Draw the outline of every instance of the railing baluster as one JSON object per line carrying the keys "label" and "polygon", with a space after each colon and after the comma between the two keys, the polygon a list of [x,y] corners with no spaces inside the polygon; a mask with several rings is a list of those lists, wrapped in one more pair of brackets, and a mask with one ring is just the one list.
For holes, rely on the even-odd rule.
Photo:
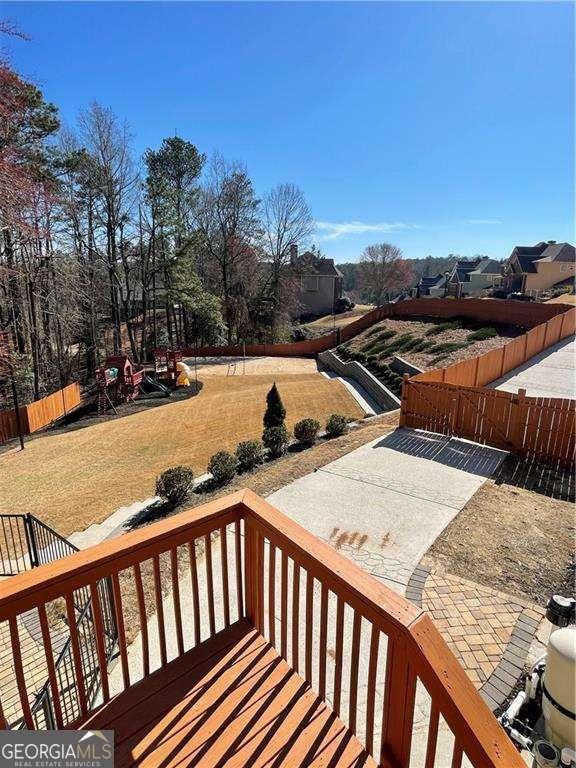
{"label": "railing baluster", "polygon": [[313,603],[314,577],[308,569],[306,579],[306,616],[305,639],[305,678],[308,683],[312,684],[312,641],[313,619]]}
{"label": "railing baluster", "polygon": [[427,745],[425,764],[425,768],[434,768],[435,763],[437,740],[439,720],[439,710],[436,704],[432,701],[429,721]]}
{"label": "railing baluster", "polygon": [[359,659],[361,630],[361,615],[358,611],[354,611],[351,653],[350,668],[349,710],[348,720],[348,724],[351,731],[356,732],[357,706],[358,684]]}
{"label": "railing baluster", "polygon": [[375,695],[377,679],[378,657],[380,631],[376,625],[372,624],[370,647],[369,664],[367,686],[366,721],[366,748],[369,753],[373,753],[374,724],[375,706]]}
{"label": "railing baluster", "polygon": [[268,604],[269,636],[271,645],[275,647],[275,575],[276,571],[275,554],[276,549],[273,543],[270,541],[269,550],[269,568],[268,591]]}
{"label": "railing baluster", "polygon": [[104,629],[99,595],[97,583],[90,583],[90,591],[94,624],[93,628],[100,671],[100,678],[102,689],[102,693],[104,702],[109,700],[108,668],[104,642]]}
{"label": "railing baluster", "polygon": [[201,640],[201,629],[199,603],[199,592],[197,566],[195,540],[189,542],[189,555],[190,563],[191,585],[194,620],[194,630],[195,644],[198,645]]}
{"label": "railing baluster", "polygon": [[234,525],[235,527],[235,553],[236,575],[237,604],[238,614],[238,620],[244,616],[243,599],[243,586],[242,567],[241,554],[242,550],[241,541],[241,535],[240,520],[236,520]]}
{"label": "railing baluster", "polygon": [[227,527],[223,526],[220,529],[221,555],[221,569],[223,598],[223,606],[224,624],[226,628],[230,625],[229,587],[228,570],[227,534],[226,528]]}
{"label": "railing baluster", "polygon": [[136,563],[133,568],[136,587],[142,642],[143,676],[146,677],[149,675],[149,649],[148,626],[145,601],[141,574],[140,563]]}
{"label": "railing baluster", "polygon": [[21,655],[21,650],[16,616],[9,617],[9,626],[12,654],[14,662],[15,673],[19,695],[25,723],[28,729],[35,729],[28,697]]}
{"label": "railing baluster", "polygon": [[118,573],[114,572],[111,577],[114,599],[114,605],[116,621],[116,625],[118,636],[118,643],[120,654],[124,688],[130,687],[130,680],[126,641],[124,620],[122,606],[122,599]]}
{"label": "railing baluster", "polygon": [[80,645],[78,635],[78,630],[72,592],[65,595],[66,610],[71,642],[73,660],[80,708],[82,715],[86,715],[88,709]]}
{"label": "railing baluster", "polygon": [[173,603],[175,619],[178,654],[180,656],[184,654],[183,632],[182,628],[181,607],[179,582],[177,548],[172,548],[170,551]]}
{"label": "railing baluster", "polygon": [[320,626],[319,647],[319,693],[321,698],[325,698],[326,694],[326,665],[327,643],[328,609],[328,587],[322,582],[321,593]]}
{"label": "railing baluster", "polygon": [[451,768],[461,768],[463,755],[463,750],[461,745],[456,741],[455,741],[453,749]]}
{"label": "railing baluster", "polygon": [[344,610],[344,603],[341,597],[337,596],[336,632],[335,641],[336,639],[335,660],[334,683],[334,704],[333,709],[338,717],[340,714],[341,692],[342,678],[343,644]]}
{"label": "railing baluster", "polygon": [[299,602],[300,580],[300,566],[294,561],[293,566],[292,603],[292,640],[291,644],[292,652],[292,668],[299,674]]}
{"label": "railing baluster", "polygon": [[165,632],[164,612],[162,591],[161,586],[161,581],[159,555],[153,555],[153,567],[154,585],[157,619],[161,661],[161,666],[165,665],[167,661],[166,641]]}
{"label": "railing baluster", "polygon": [[206,577],[207,594],[209,617],[210,637],[215,634],[215,609],[214,602],[213,579],[212,559],[211,538],[210,534],[206,534],[204,538],[205,546],[205,555]]}
{"label": "railing baluster", "polygon": [[62,711],[56,675],[52,645],[45,605],[43,603],[38,606],[38,610],[44,650],[46,661],[50,688],[55,715],[56,727],[60,729],[63,727]]}
{"label": "railing baluster", "polygon": [[281,570],[281,655],[287,662],[287,640],[288,590],[287,586],[288,576],[288,559],[287,554],[283,549],[282,553]]}

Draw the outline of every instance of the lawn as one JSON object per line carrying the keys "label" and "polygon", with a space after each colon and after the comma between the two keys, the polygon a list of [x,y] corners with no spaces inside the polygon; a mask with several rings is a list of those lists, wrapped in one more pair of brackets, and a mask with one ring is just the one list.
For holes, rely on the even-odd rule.
{"label": "lawn", "polygon": [[240,440],[261,436],[266,394],[273,382],[277,383],[287,411],[287,423],[289,427],[302,418],[310,416],[322,422],[335,411],[360,419],[364,413],[342,384],[317,374],[206,377],[202,390],[196,397],[132,414],[123,418],[106,421],[65,433],[49,435],[29,441],[24,452],[13,452],[0,457],[0,512],[31,512],[65,535],[102,521],[118,507],[153,495],[155,478],[165,468],[179,464],[190,464],[197,475],[204,473],[209,457],[222,448],[233,450]]}
{"label": "lawn", "polygon": [[305,324],[303,327],[322,331],[324,333],[328,333],[334,327],[343,327],[358,319],[374,309],[374,305],[364,305],[358,304],[350,311],[334,315],[327,315]]}

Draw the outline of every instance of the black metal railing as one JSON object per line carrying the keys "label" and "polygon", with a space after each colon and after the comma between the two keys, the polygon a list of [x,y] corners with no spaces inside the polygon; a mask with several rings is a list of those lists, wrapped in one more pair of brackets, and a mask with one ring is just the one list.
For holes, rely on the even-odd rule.
{"label": "black metal railing", "polygon": [[[0,576],[11,576],[49,563],[79,551],[76,546],[32,514],[0,514]],[[74,601],[76,625],[80,642],[80,654],[88,704],[92,706],[100,690],[101,678],[97,653],[95,624],[93,618],[91,595],[88,587],[82,587],[74,592]],[[62,717],[64,727],[78,719],[81,714],[70,635],[66,632],[63,640],[55,645],[56,658],[54,662]],[[117,636],[112,585],[108,578],[98,583],[103,625],[105,653],[108,661],[114,656],[117,646]],[[55,729],[57,725],[52,690],[47,679],[30,702],[36,729]],[[22,718],[10,724],[11,729],[26,728]],[[64,629],[65,621],[62,616],[56,623]],[[30,663],[36,663],[33,657]],[[23,661],[26,667],[25,654]]]}

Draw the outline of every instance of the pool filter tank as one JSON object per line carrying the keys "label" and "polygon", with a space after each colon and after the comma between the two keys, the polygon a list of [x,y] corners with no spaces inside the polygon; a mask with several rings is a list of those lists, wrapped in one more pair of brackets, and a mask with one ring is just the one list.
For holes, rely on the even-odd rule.
{"label": "pool filter tank", "polygon": [[569,747],[576,750],[576,627],[568,626],[552,632],[548,641],[546,665],[542,681],[542,711],[544,719],[546,738],[559,747]]}

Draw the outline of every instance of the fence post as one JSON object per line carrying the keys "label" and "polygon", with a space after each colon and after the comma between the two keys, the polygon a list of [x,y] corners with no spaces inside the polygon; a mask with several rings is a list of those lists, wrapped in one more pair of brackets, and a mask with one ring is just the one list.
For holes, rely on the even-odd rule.
{"label": "fence post", "polygon": [[406,372],[405,374],[404,372],[402,381],[401,398],[400,412],[399,421],[399,427],[403,427],[406,426],[406,416],[407,406],[408,390],[409,382],[408,384],[409,376]]}
{"label": "fence post", "polygon": [[512,398],[512,410],[510,422],[511,426],[510,431],[510,441],[516,453],[524,456],[524,443],[525,425],[523,417],[524,411],[524,407],[526,396],[526,389],[519,389],[518,394]]}

